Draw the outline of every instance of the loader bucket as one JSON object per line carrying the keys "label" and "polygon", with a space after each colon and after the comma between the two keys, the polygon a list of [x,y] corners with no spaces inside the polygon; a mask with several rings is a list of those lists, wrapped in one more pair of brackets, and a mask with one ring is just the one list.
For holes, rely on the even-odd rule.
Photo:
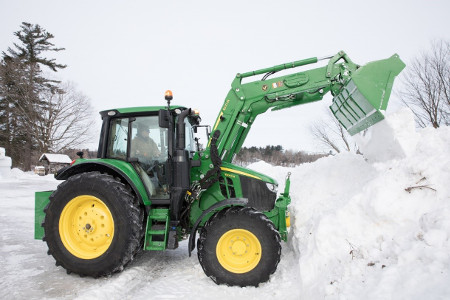
{"label": "loader bucket", "polygon": [[386,110],[395,77],[402,71],[405,65],[396,54],[387,59],[371,62],[355,71],[339,93],[333,99],[330,109],[334,115],[348,132],[350,135],[354,135],[370,127],[383,119],[384,115],[382,111]]}

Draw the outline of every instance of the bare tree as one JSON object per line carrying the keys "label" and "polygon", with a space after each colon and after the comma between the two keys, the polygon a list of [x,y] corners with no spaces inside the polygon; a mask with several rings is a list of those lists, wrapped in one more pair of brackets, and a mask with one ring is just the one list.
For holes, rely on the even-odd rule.
{"label": "bare tree", "polygon": [[64,92],[56,93],[49,91],[44,94],[45,101],[49,104],[40,124],[36,128],[36,136],[40,137],[39,142],[39,147],[40,153],[51,151],[54,152],[59,152],[69,148],[79,146],[93,139],[93,131],[95,120],[89,98],[77,91],[72,83],[64,83],[58,87]]}
{"label": "bare tree", "polygon": [[332,114],[330,110],[327,110],[327,117],[312,124],[310,128],[310,132],[316,140],[324,146],[330,148],[338,153],[342,151],[353,152],[359,153],[358,147],[355,143],[351,142],[350,137],[343,126],[339,122]]}
{"label": "bare tree", "polygon": [[435,129],[442,125],[450,125],[450,41],[441,40],[433,42],[431,47],[431,51],[424,53],[419,57],[414,59],[405,73],[404,77],[405,91],[401,93],[401,98],[403,103],[412,110],[415,115],[417,124],[421,127],[425,127],[431,124]]}

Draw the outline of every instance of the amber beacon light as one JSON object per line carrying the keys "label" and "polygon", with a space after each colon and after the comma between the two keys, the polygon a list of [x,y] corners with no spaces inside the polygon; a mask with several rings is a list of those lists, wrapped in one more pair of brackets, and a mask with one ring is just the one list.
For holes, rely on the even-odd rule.
{"label": "amber beacon light", "polygon": [[165,93],[165,99],[168,100],[172,100],[173,98],[173,94],[171,90],[167,90]]}

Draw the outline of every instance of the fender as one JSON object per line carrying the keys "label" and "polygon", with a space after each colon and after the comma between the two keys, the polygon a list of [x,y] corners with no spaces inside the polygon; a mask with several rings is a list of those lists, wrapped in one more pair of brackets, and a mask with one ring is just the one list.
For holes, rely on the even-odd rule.
{"label": "fender", "polygon": [[196,233],[198,226],[207,214],[213,211],[226,206],[246,206],[248,202],[248,198],[232,198],[224,200],[223,200],[213,205],[204,211],[195,223],[191,231],[189,239],[188,252],[189,250],[189,258],[191,255],[191,253],[195,246],[195,241]]}
{"label": "fender", "polygon": [[146,206],[151,204],[151,203],[141,179],[130,163],[122,161],[107,159],[103,159],[99,160],[84,160],[69,167],[61,169],[54,175],[57,180],[65,180],[74,175],[85,172],[98,171],[119,177],[130,186],[134,193],[137,195],[139,202]]}

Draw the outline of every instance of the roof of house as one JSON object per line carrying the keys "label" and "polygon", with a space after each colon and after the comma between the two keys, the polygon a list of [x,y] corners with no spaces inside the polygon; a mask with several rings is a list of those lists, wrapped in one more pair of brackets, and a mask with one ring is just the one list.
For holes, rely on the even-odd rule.
{"label": "roof of house", "polygon": [[65,163],[70,164],[72,161],[68,155],[62,154],[55,154],[45,153],[40,157],[39,161],[46,160],[50,163]]}

